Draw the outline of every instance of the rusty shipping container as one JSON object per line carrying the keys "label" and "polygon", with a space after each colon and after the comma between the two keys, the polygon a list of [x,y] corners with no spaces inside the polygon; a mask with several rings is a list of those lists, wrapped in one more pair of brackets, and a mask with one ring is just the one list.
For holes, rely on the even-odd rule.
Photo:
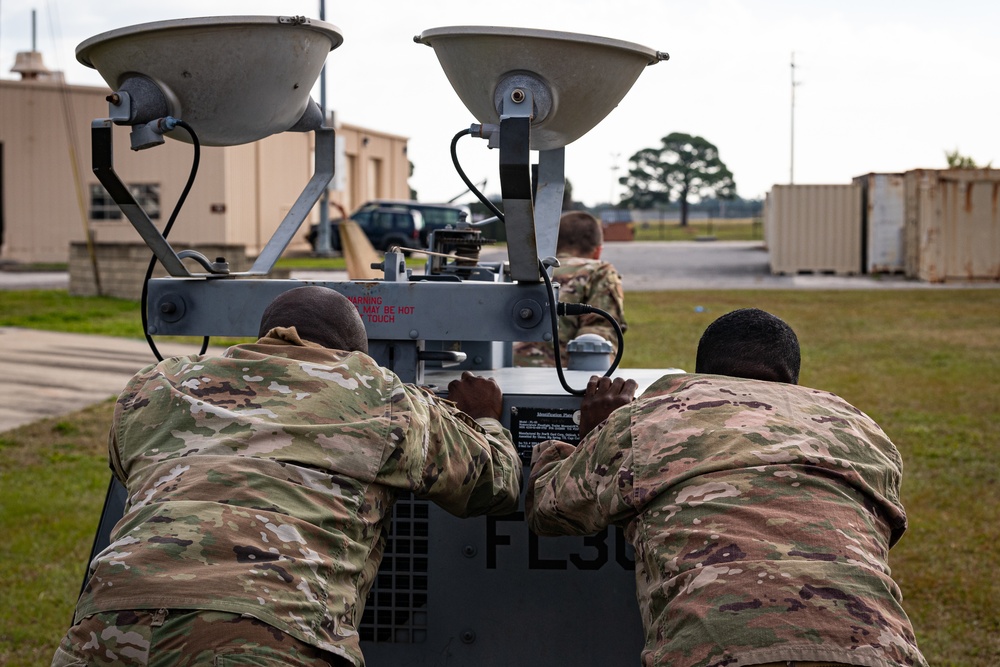
{"label": "rusty shipping container", "polygon": [[769,250],[771,269],[773,274],[817,273],[831,273],[839,275],[854,275],[862,272],[861,186],[857,183],[840,185],[774,185],[767,199],[765,209],[765,240]]}
{"label": "rusty shipping container", "polygon": [[905,232],[906,254],[906,275],[930,282],[963,281],[1000,281],[1000,169],[953,169],[948,170],[914,170],[905,174],[906,208]]}
{"label": "rusty shipping container", "polygon": [[872,173],[857,177],[853,181],[861,186],[863,203],[862,214],[862,252],[865,262],[864,266],[867,273],[903,273],[905,268],[905,245],[904,240],[905,218],[905,178],[903,174],[893,173]]}

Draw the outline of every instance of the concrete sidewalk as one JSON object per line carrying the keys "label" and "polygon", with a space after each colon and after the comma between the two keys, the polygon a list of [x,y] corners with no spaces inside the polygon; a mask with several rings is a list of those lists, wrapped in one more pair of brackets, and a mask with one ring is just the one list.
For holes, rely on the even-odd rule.
{"label": "concrete sidewalk", "polygon": [[[124,339],[102,336],[51,332],[0,326],[0,432],[53,416],[63,415],[84,408],[118,394],[132,375],[142,368],[155,362],[155,358],[145,341]],[[169,356],[198,353],[197,345],[157,344],[162,355]]]}
{"label": "concrete sidewalk", "polygon": [[69,283],[69,272],[61,271],[6,271],[0,270],[0,290],[22,290],[45,289],[68,289]]}

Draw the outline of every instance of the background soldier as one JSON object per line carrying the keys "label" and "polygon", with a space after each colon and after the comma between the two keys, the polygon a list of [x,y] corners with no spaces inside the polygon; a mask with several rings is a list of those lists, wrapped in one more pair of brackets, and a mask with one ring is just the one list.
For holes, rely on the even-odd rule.
{"label": "background soldier", "polygon": [[95,558],[71,628],[57,651],[52,665],[219,665],[224,664],[363,665],[357,628],[383,553],[386,523],[396,496],[406,492],[435,502],[456,516],[511,512],[517,506],[522,465],[505,429],[499,424],[503,398],[495,382],[467,374],[449,385],[450,402],[402,381],[367,355],[366,331],[353,304],[334,290],[311,285],[284,292],[265,310],[257,343],[231,347],[220,357],[181,356],[144,369],[129,382],[116,405],[109,447],[113,472],[129,491],[125,515],[112,533],[112,543]]}
{"label": "background soldier", "polygon": [[592,378],[582,405],[581,436],[611,414],[575,448],[552,440],[535,447],[525,507],[531,528],[540,535],[591,534],[612,523],[622,524],[636,551],[636,584],[646,635],[642,664],[681,667],[736,665],[925,665],[889,570],[887,553],[905,531],[906,518],[899,500],[901,461],[896,448],[873,420],[832,393],[797,386],[800,361],[798,340],[782,320],[757,309],[742,309],[723,316],[708,327],[699,343],[695,374],[666,375],[627,407],[637,386],[632,380]]}
{"label": "background soldier", "polygon": [[[613,265],[600,259],[603,243],[601,223],[591,214],[581,211],[572,211],[561,215],[557,244],[557,257],[561,265],[553,269],[552,280],[560,284],[559,301],[563,303],[585,304],[604,310],[617,320],[624,332],[627,328],[624,316],[623,291],[621,277]],[[612,346],[612,360],[618,348],[617,336],[612,325],[598,314],[587,314],[579,316],[559,316],[559,344],[562,364],[565,368],[568,361],[566,346],[569,341],[583,334],[594,333],[609,341]],[[542,342],[517,342],[513,347],[514,366],[555,366],[554,345]]]}

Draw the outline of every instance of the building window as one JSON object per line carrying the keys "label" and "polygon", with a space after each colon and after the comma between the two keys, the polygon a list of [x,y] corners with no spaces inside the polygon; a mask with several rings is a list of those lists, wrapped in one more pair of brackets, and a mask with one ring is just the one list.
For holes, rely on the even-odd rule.
{"label": "building window", "polygon": [[[101,184],[90,184],[90,219],[97,221],[106,220],[119,220],[123,217],[120,209]],[[139,206],[144,210],[151,220],[158,220],[160,216],[160,185],[156,183],[147,183],[143,184],[130,184],[128,189]]]}
{"label": "building window", "polygon": [[129,190],[138,204],[152,220],[156,220],[160,219],[160,184],[150,183],[148,184],[133,184],[128,186]]}

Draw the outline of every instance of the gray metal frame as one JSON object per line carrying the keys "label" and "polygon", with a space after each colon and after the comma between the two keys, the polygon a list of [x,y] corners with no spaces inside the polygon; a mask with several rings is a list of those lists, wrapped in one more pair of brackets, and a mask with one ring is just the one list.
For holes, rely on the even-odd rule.
{"label": "gray metal frame", "polygon": [[[113,167],[113,125],[122,115],[121,107],[129,103],[128,96],[120,92],[116,101],[111,102],[111,117],[93,120],[92,125],[92,164],[95,174],[144,241],[148,245],[170,276],[186,278],[193,275],[181,261],[181,257],[173,248],[138,203],[118,176]],[[221,271],[207,275],[252,276],[264,276],[269,273],[327,187],[334,174],[335,148],[335,131],[329,128],[315,129],[314,174],[248,271],[237,273]],[[185,251],[192,257],[192,251]]]}

